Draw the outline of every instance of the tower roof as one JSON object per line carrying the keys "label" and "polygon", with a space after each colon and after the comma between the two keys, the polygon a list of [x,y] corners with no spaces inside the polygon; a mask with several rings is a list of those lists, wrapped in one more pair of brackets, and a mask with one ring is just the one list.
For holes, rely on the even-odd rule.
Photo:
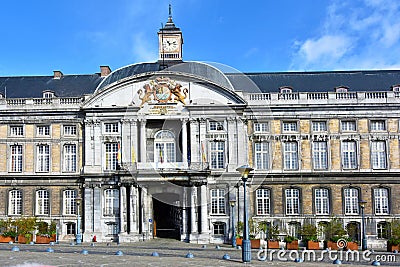
{"label": "tower roof", "polygon": [[169,16],[167,21],[165,25],[161,30],[164,31],[180,31],[180,28],[176,27],[172,19],[172,12],[171,3],[169,6]]}

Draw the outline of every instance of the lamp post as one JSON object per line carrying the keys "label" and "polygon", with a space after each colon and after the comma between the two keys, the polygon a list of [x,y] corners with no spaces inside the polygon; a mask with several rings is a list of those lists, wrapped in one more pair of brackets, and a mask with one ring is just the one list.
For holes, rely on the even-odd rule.
{"label": "lamp post", "polygon": [[243,165],[243,166],[237,168],[236,170],[240,172],[242,181],[243,181],[244,195],[244,237],[242,243],[242,261],[245,262],[250,262],[251,260],[251,247],[249,238],[248,219],[247,207],[246,198],[246,184],[248,177],[249,173],[254,169],[247,165]]}
{"label": "lamp post", "polygon": [[81,244],[81,240],[82,238],[80,228],[80,206],[82,199],[79,197],[78,197],[74,200],[76,201],[77,213],[77,220],[76,237],[76,244]]}
{"label": "lamp post", "polygon": [[365,219],[364,212],[365,206],[367,202],[368,201],[363,200],[360,200],[359,203],[361,209],[362,223],[362,249],[363,251],[367,250],[367,240],[365,230]]}
{"label": "lamp post", "polygon": [[236,235],[234,219],[235,218],[234,211],[235,204],[236,200],[235,199],[231,199],[230,201],[231,211],[231,220],[232,236],[232,247],[235,247],[236,249]]}

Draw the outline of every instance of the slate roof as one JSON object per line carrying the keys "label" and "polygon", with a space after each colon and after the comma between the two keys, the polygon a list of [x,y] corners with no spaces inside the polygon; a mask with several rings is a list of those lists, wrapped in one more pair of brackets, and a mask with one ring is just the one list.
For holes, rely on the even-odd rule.
{"label": "slate roof", "polygon": [[[240,90],[252,92],[279,92],[279,87],[285,86],[289,86],[293,87],[293,92],[333,92],[335,87],[342,86],[349,86],[349,92],[362,91],[387,91],[391,89],[391,86],[400,84],[400,70],[375,70],[373,71],[338,71],[316,72],[287,72],[265,73],[245,73],[249,80],[242,75],[237,73],[226,74],[229,79],[235,88]],[[256,86],[251,86],[249,81],[253,81]]]}
{"label": "slate roof", "polygon": [[[216,69],[206,64],[194,62],[187,62],[170,67],[168,70],[173,71],[190,73],[207,78],[209,80],[231,89],[229,82],[231,82],[235,90],[250,92],[278,92],[280,86],[289,86],[293,87],[293,92],[333,92],[335,87],[340,86],[348,86],[350,91],[386,91],[390,90],[391,86],[400,84],[400,70],[352,71],[303,72],[250,73],[241,74],[235,73],[228,73],[224,75]],[[102,88],[119,80],[137,74],[149,72],[157,72],[160,68],[159,62],[153,63],[143,63],[126,66],[114,71],[105,78],[101,78],[99,74],[79,75],[63,75],[60,79],[56,79],[52,76],[34,76],[0,77],[0,93],[5,93],[7,87],[6,98],[41,98],[43,91],[48,90],[54,91],[57,97],[78,97],[87,94],[93,94],[97,87]]]}
{"label": "slate roof", "polygon": [[0,77],[0,91],[4,96],[6,91],[6,98],[42,98],[43,91],[48,90],[54,91],[57,97],[77,97],[82,96],[85,94],[92,94],[102,79],[99,74],[93,74],[89,75],[63,75],[60,79],[56,79],[52,76],[29,76],[7,77]]}

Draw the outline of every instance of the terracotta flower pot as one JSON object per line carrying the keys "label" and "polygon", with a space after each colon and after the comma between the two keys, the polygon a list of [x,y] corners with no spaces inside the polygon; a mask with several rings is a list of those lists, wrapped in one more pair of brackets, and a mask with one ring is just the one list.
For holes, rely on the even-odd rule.
{"label": "terracotta flower pot", "polygon": [[260,239],[252,239],[250,240],[251,246],[251,248],[257,248],[257,249],[261,247],[260,243]]}
{"label": "terracotta flower pot", "polygon": [[338,250],[339,248],[337,244],[337,242],[329,241],[324,241],[324,247],[326,248],[330,248],[332,250]]}
{"label": "terracotta flower pot", "polygon": [[400,247],[400,245],[395,245],[388,242],[387,243],[387,252],[393,252],[395,250],[399,251]]}
{"label": "terracotta flower pot", "polygon": [[272,240],[268,240],[267,243],[268,249],[279,249],[279,241]]}
{"label": "terracotta flower pot", "polygon": [[236,238],[236,245],[238,246],[242,246],[242,240],[244,239],[240,238]]}
{"label": "terracotta flower pot", "polygon": [[286,249],[289,250],[298,250],[299,246],[298,245],[298,240],[295,240],[291,242],[287,242],[286,245]]}
{"label": "terracotta flower pot", "polygon": [[50,237],[44,236],[36,235],[36,242],[34,243],[41,244],[49,244],[50,242]]}
{"label": "terracotta flower pot", "polygon": [[4,243],[15,242],[15,238],[10,236],[6,236],[0,235],[0,243]]}
{"label": "terracotta flower pot", "polygon": [[31,242],[32,240],[33,242],[33,236],[29,236],[31,237],[29,239],[22,235],[18,235],[18,243],[21,244],[27,244]]}
{"label": "terracotta flower pot", "polygon": [[318,250],[320,249],[319,242],[317,241],[308,240],[306,246],[308,250]]}
{"label": "terracotta flower pot", "polygon": [[356,250],[354,251],[358,250],[358,244],[355,242],[347,242],[346,247],[347,250]]}

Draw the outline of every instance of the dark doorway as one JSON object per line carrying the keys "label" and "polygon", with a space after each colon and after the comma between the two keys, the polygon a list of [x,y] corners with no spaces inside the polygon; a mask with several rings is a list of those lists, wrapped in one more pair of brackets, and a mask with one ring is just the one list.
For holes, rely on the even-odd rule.
{"label": "dark doorway", "polygon": [[180,240],[181,236],[182,218],[182,209],[179,205],[178,195],[174,194],[166,194],[158,194],[153,197],[153,205],[155,232],[155,236],[163,238],[171,238],[175,239]]}

